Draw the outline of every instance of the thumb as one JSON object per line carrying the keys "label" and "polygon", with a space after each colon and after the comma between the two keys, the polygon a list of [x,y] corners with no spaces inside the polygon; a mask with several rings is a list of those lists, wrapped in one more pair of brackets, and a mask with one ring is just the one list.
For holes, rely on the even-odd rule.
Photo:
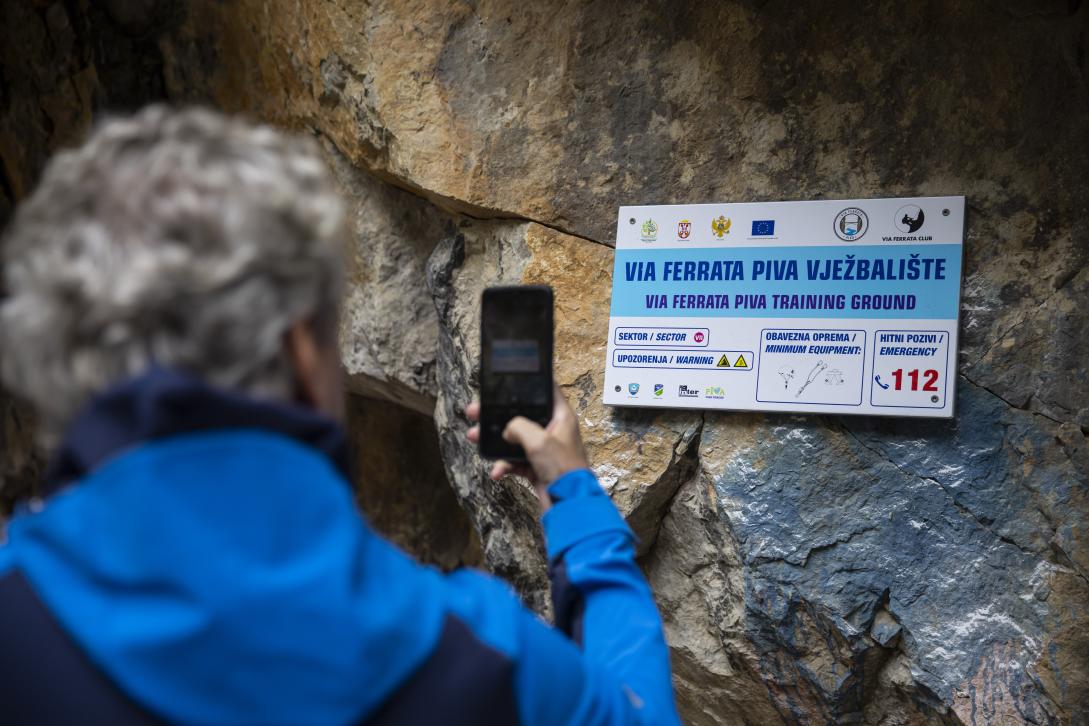
{"label": "thumb", "polygon": [[536,448],[535,444],[539,443],[542,438],[546,436],[544,429],[536,423],[522,416],[516,416],[507,423],[502,435],[504,440],[510,443],[519,445],[527,450]]}

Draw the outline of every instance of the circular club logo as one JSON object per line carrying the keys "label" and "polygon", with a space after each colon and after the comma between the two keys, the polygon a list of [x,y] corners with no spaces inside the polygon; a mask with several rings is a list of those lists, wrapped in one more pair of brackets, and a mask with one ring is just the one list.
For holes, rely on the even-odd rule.
{"label": "circular club logo", "polygon": [[906,234],[912,234],[918,231],[924,225],[925,217],[923,210],[919,206],[913,205],[905,205],[898,210],[894,219],[895,226],[902,232]]}
{"label": "circular club logo", "polygon": [[685,219],[679,222],[677,226],[677,234],[678,238],[684,240],[690,237],[692,224],[690,220]]}
{"label": "circular club logo", "polygon": [[647,219],[642,224],[640,237],[643,242],[652,242],[656,240],[658,232],[658,224],[652,219]]}
{"label": "circular club logo", "polygon": [[868,229],[868,218],[865,212],[858,208],[848,208],[841,211],[834,220],[834,231],[839,238],[846,241],[854,241],[863,237]]}
{"label": "circular club logo", "polygon": [[705,338],[705,334],[701,331],[697,331],[693,336],[694,341],[698,343],[702,343]]}

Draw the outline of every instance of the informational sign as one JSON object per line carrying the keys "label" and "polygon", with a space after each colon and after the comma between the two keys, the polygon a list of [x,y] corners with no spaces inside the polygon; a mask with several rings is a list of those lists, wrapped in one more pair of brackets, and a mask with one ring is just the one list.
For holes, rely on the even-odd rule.
{"label": "informational sign", "polygon": [[964,197],[920,198],[620,207],[618,221],[604,395],[608,405],[798,412],[847,413],[948,418],[953,415],[964,220]]}

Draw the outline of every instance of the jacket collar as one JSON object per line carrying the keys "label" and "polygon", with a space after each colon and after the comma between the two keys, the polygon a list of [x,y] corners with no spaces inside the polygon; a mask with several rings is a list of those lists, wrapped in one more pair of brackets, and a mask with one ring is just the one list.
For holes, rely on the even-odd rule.
{"label": "jacket collar", "polygon": [[108,458],[140,444],[182,434],[227,429],[259,429],[277,433],[318,450],[326,455],[346,480],[350,479],[350,463],[343,429],[331,419],[298,405],[269,400],[260,400],[235,392],[211,386],[195,376],[171,369],[152,368],[137,377],[120,383],[94,398],[69,427],[46,473],[43,494],[50,495],[70,482],[83,478]]}

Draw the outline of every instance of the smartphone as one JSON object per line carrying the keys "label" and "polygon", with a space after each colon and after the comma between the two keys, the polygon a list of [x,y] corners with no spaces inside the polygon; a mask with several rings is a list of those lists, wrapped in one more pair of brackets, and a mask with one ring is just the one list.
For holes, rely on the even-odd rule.
{"label": "smartphone", "polygon": [[480,380],[480,453],[484,458],[526,461],[522,447],[510,444],[501,437],[508,422],[516,416],[523,416],[544,426],[550,421],[553,408],[553,294],[550,287],[541,285],[489,287],[482,293]]}

